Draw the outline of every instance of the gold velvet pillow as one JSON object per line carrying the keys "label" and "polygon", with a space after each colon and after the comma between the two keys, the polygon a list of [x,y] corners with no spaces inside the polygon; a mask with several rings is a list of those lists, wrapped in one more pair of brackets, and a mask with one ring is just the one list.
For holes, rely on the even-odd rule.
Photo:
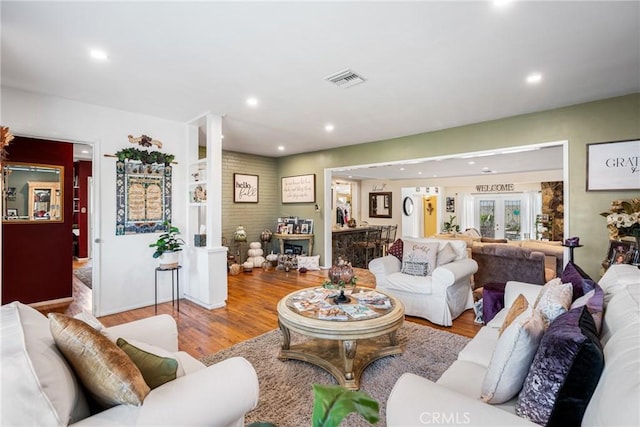
{"label": "gold velvet pillow", "polygon": [[165,383],[173,380],[177,378],[178,362],[176,359],[165,357],[151,353],[133,345],[122,338],[118,338],[116,342],[117,346],[125,352],[138,368],[148,386],[153,389]]}
{"label": "gold velvet pillow", "polygon": [[106,408],[121,404],[135,406],[140,406],[150,390],[140,371],[123,350],[119,348],[106,337],[82,321],[57,313],[49,313],[51,332],[57,346],[71,365],[77,376],[88,391],[95,399],[97,403]]}
{"label": "gold velvet pillow", "polygon": [[522,313],[527,310],[529,305],[527,300],[523,294],[520,294],[515,300],[509,310],[503,324],[499,330],[499,336],[502,335],[503,331]]}

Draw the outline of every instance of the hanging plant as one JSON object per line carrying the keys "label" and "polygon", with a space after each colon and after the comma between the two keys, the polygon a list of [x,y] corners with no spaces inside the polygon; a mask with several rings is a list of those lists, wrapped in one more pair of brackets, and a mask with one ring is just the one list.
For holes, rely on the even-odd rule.
{"label": "hanging plant", "polygon": [[162,153],[157,151],[140,150],[136,148],[124,148],[115,153],[116,157],[121,161],[128,160],[140,161],[144,164],[153,164],[153,163],[169,165],[175,159],[174,155]]}

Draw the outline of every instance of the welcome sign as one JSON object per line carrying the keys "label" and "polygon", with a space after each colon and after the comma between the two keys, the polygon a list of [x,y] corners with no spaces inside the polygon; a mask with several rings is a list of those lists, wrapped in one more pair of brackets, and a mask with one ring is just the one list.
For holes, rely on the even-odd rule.
{"label": "welcome sign", "polygon": [[511,192],[515,191],[515,185],[510,183],[503,184],[498,184],[480,185],[476,185],[476,192]]}
{"label": "welcome sign", "polygon": [[626,141],[587,144],[587,191],[608,190],[640,190],[640,140],[630,140]]}

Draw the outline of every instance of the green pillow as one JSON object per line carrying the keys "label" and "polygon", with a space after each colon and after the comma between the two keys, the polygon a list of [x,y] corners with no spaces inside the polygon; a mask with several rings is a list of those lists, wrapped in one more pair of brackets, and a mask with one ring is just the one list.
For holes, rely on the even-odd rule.
{"label": "green pillow", "polygon": [[165,383],[173,380],[177,378],[178,360],[159,356],[141,349],[129,343],[122,338],[118,338],[116,342],[117,346],[121,348],[129,357],[138,368],[148,386],[153,389]]}

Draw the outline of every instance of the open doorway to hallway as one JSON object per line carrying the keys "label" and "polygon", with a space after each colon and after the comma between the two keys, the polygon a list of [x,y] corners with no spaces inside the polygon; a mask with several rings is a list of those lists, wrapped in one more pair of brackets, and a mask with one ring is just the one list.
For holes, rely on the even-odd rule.
{"label": "open doorway to hallway", "polygon": [[93,194],[93,149],[91,145],[74,143],[73,202],[73,255],[72,259],[73,271],[73,307],[69,309],[75,312],[84,310],[92,312],[93,265],[92,252],[92,222],[93,204],[92,200]]}
{"label": "open doorway to hallway", "polygon": [[92,260],[90,259],[83,260],[73,259],[72,291],[73,301],[67,309],[65,314],[74,315],[84,311],[91,313],[93,304],[92,283]]}

